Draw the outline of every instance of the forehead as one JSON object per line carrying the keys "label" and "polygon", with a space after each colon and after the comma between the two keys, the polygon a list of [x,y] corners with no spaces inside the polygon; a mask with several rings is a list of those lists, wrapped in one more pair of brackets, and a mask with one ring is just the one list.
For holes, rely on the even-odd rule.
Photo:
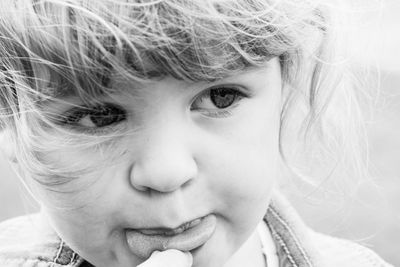
{"label": "forehead", "polygon": [[[248,6],[248,10],[238,11],[236,6],[231,6],[225,3],[238,3],[241,1],[209,1],[209,3],[225,4],[219,7],[204,5],[199,1],[192,1],[196,9],[189,12],[187,4],[171,1],[158,1],[151,4],[133,8],[127,5],[125,9],[112,8],[102,15],[102,23],[97,22],[94,15],[100,18],[99,10],[90,5],[83,7],[70,6],[68,21],[63,21],[68,30],[62,38],[54,39],[55,34],[60,34],[61,29],[53,26],[58,24],[48,17],[50,24],[32,29],[32,51],[40,58],[36,59],[51,63],[47,67],[51,69],[51,78],[46,86],[39,87],[39,91],[50,97],[63,97],[71,95],[77,95],[88,98],[109,93],[118,89],[110,84],[116,74],[124,76],[140,88],[142,84],[167,77],[189,82],[211,82],[225,78],[250,67],[260,66],[273,57],[278,56],[286,50],[285,39],[275,33],[276,29],[267,23],[261,26],[252,18],[244,15],[257,11],[257,6]],[[91,22],[91,28],[86,24],[78,24],[79,19],[86,23]],[[127,25],[121,23],[122,17],[131,23]],[[211,16],[207,10],[215,12],[215,16]],[[278,45],[275,41],[281,40],[282,45]],[[123,3],[115,2],[121,7]],[[268,21],[267,15],[264,21]],[[53,36],[52,40],[47,36]],[[36,14],[41,16],[46,14]]]}

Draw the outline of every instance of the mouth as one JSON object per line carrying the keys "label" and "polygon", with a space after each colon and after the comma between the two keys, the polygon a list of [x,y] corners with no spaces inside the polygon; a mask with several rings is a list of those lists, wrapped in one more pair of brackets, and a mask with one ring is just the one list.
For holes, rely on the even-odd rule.
{"label": "mouth", "polygon": [[141,229],[137,229],[135,230],[139,232],[146,235],[160,235],[173,236],[181,233],[199,224],[203,218],[197,218],[197,219],[187,222],[174,229],[168,228],[157,228]]}
{"label": "mouth", "polygon": [[216,217],[212,214],[208,215],[185,223],[178,227],[173,229],[163,228],[139,229],[127,229],[126,234],[127,242],[130,249],[134,254],[142,258],[146,258],[150,257],[151,253],[156,250],[161,251],[169,249],[175,249],[183,251],[190,251],[205,244],[210,239],[216,228]]}

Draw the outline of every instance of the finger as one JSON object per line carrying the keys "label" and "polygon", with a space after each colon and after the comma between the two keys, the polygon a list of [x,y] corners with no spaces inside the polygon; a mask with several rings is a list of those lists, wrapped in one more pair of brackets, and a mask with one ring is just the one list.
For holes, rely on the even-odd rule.
{"label": "finger", "polygon": [[162,252],[157,251],[153,252],[151,256],[146,261],[136,267],[191,267],[193,263],[193,258],[190,252],[183,252],[178,250],[172,249],[170,249]]}

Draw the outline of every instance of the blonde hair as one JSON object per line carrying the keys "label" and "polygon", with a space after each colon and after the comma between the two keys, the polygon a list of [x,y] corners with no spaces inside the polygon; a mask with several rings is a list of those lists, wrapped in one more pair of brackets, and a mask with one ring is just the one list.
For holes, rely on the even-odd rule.
{"label": "blonde hair", "polygon": [[[0,83],[1,127],[8,130],[16,148],[18,161],[25,167],[27,173],[42,184],[51,188],[79,176],[82,171],[91,171],[78,165],[65,168],[60,165],[46,160],[45,153],[67,146],[76,146],[81,149],[106,149],[115,159],[124,152],[112,150],[112,136],[93,136],[68,132],[57,125],[42,110],[42,104],[58,95],[73,92],[86,103],[94,103],[100,94],[112,95],[114,89],[109,86],[111,75],[120,75],[138,83],[170,76],[184,81],[214,81],[236,73],[248,67],[261,66],[272,57],[279,57],[282,70],[284,102],[281,117],[281,153],[288,166],[298,174],[309,172],[290,161],[298,155],[285,150],[284,138],[294,132],[304,145],[312,143],[311,147],[319,147],[317,158],[343,159],[358,170],[363,170],[360,143],[361,115],[359,111],[353,79],[345,66],[340,49],[339,28],[337,24],[342,18],[335,15],[332,1],[292,0],[195,0],[191,1],[179,0],[3,0],[0,12]],[[301,121],[295,131],[291,126]],[[305,116],[296,117],[299,112]]]}

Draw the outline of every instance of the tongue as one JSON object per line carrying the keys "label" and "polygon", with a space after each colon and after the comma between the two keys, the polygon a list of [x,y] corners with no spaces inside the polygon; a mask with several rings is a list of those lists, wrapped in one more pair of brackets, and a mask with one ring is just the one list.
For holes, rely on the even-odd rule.
{"label": "tongue", "polygon": [[126,234],[127,242],[130,249],[134,254],[142,258],[147,258],[156,250],[162,251],[170,249],[174,249],[182,251],[190,251],[206,243],[212,236],[216,227],[217,221],[215,215],[211,214],[203,218],[198,225],[193,226],[179,234],[171,236],[163,235],[150,235],[144,234],[136,230],[127,231]]}

